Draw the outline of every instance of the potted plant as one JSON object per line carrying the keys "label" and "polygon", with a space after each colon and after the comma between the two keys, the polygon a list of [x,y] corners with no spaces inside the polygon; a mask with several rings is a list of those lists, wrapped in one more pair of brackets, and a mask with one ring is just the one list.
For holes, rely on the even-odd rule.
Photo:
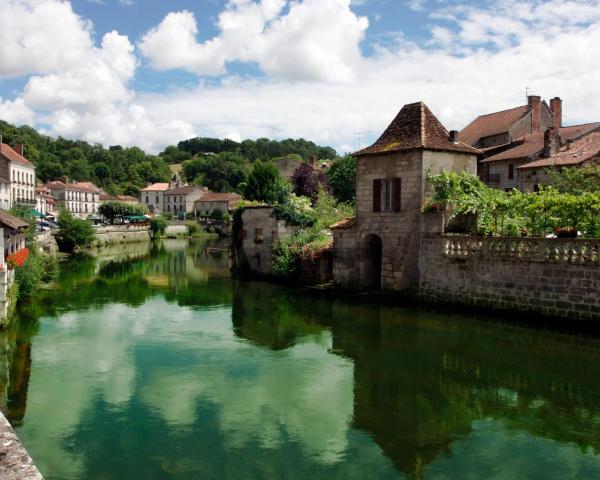
{"label": "potted plant", "polygon": [[578,232],[576,228],[570,227],[556,227],[554,230],[557,238],[577,238],[578,234]]}

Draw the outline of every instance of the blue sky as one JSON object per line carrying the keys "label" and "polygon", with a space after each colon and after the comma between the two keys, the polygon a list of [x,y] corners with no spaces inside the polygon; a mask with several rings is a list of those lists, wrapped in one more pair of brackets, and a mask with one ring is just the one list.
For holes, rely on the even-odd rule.
{"label": "blue sky", "polygon": [[600,0],[488,0],[483,2],[431,0],[1,0],[1,18],[12,18],[0,31],[0,118],[13,122],[32,124],[49,133],[106,144],[138,145],[150,151],[159,151],[166,145],[194,135],[235,138],[303,137],[347,151],[375,139],[404,104],[424,100],[449,129],[459,129],[480,114],[524,104],[526,87],[545,98],[563,97],[566,124],[600,120]]}

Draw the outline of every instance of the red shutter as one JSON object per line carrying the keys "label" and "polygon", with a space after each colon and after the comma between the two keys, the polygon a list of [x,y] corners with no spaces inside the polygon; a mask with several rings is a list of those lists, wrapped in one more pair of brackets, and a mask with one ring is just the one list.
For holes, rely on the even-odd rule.
{"label": "red shutter", "polygon": [[393,182],[393,211],[396,212],[400,212],[401,210],[401,189],[402,191],[401,184],[402,186],[401,178],[395,178]]}
{"label": "red shutter", "polygon": [[373,212],[380,212],[381,210],[381,188],[382,184],[381,180],[376,179],[378,180],[373,180]]}

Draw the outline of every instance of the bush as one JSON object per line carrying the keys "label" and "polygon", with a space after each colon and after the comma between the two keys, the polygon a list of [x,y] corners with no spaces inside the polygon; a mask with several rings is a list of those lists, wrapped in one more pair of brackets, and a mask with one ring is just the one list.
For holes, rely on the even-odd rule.
{"label": "bush", "polygon": [[75,218],[67,209],[62,209],[59,214],[58,218],[59,230],[55,237],[60,250],[66,252],[71,253],[76,250],[88,248],[92,245],[95,235],[94,229],[90,222]]}
{"label": "bush", "polygon": [[36,289],[41,282],[49,282],[55,278],[57,271],[57,261],[55,256],[43,253],[36,249],[32,249],[28,257],[21,267],[15,267],[15,280],[18,286],[18,291],[20,296],[30,296]]}
{"label": "bush", "polygon": [[228,214],[227,214],[221,210],[215,209],[210,214],[209,218],[216,221],[225,221],[229,219],[229,218]]}
{"label": "bush", "polygon": [[150,219],[150,236],[154,239],[164,236],[168,225],[167,219],[163,216],[158,216]]}
{"label": "bush", "polygon": [[200,230],[199,225],[196,221],[186,221],[185,224],[187,226],[189,235],[191,236],[196,235],[199,231]]}

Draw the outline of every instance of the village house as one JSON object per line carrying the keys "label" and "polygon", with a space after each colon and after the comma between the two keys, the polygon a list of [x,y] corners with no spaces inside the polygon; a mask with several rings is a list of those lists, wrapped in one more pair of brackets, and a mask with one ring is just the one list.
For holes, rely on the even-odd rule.
{"label": "village house", "polygon": [[196,213],[196,217],[209,217],[213,212],[218,211],[225,215],[229,215],[230,212],[234,210],[236,206],[242,199],[241,195],[234,193],[224,193],[208,192],[198,200],[195,201],[194,206],[194,210]]}
{"label": "village house", "polygon": [[6,186],[6,180],[10,181],[10,195],[8,208],[18,205],[25,205],[34,208],[36,203],[35,196],[35,166],[28,160],[24,156],[24,148],[23,144],[17,144],[14,149],[9,145],[2,143],[2,137],[0,134],[0,177],[4,178],[3,190]]}
{"label": "village house", "polygon": [[52,196],[52,194],[50,190],[47,186],[42,184],[38,184],[35,190],[36,201],[36,205],[35,209],[40,213],[44,215],[53,214],[56,210],[56,202]]}
{"label": "village house", "polygon": [[180,186],[167,190],[164,194],[165,212],[177,215],[183,215],[194,212],[194,206],[195,202],[203,197],[208,191],[207,187],[193,186]]}
{"label": "village house", "polygon": [[448,132],[424,103],[420,102],[404,106],[382,135],[373,145],[354,154],[357,160],[356,218],[341,223],[334,227],[333,254],[333,275],[335,283],[343,287],[376,290],[404,290],[418,286],[417,262],[419,247],[420,217],[425,198],[427,172],[437,173],[441,171],[476,173],[479,150],[459,140],[457,131]]}
{"label": "village house", "polygon": [[91,182],[84,182],[70,181],[68,177],[64,177],[60,180],[52,181],[46,185],[50,191],[58,207],[64,208],[76,216],[85,217],[96,214],[100,204],[100,189]]}
{"label": "village house", "polygon": [[11,203],[11,188],[10,181],[6,178],[0,176],[0,210],[9,210]]}
{"label": "village house", "polygon": [[165,193],[170,187],[170,183],[154,183],[141,190],[140,195],[140,202],[146,206],[151,214],[160,214],[166,211],[164,207],[165,203],[165,199],[164,197]]}
{"label": "village house", "polygon": [[0,227],[3,231],[4,247],[4,259],[8,259],[12,255],[20,251],[25,248],[25,231],[29,225],[23,220],[17,217],[11,215],[3,211],[0,211]]}
{"label": "village house", "polygon": [[562,119],[563,106],[561,98],[555,97],[547,103],[538,96],[529,96],[527,105],[478,117],[460,132],[459,137],[462,141],[482,150],[479,161],[478,170],[479,177],[489,186],[507,191],[516,188],[523,190],[535,190],[547,180],[545,169],[551,166],[563,167],[572,166],[580,166],[591,161],[591,157],[587,156],[585,161],[565,160],[568,155],[563,155],[561,160],[547,160],[562,149],[581,143],[590,145],[585,138],[600,128],[600,123],[594,123],[564,127]]}

